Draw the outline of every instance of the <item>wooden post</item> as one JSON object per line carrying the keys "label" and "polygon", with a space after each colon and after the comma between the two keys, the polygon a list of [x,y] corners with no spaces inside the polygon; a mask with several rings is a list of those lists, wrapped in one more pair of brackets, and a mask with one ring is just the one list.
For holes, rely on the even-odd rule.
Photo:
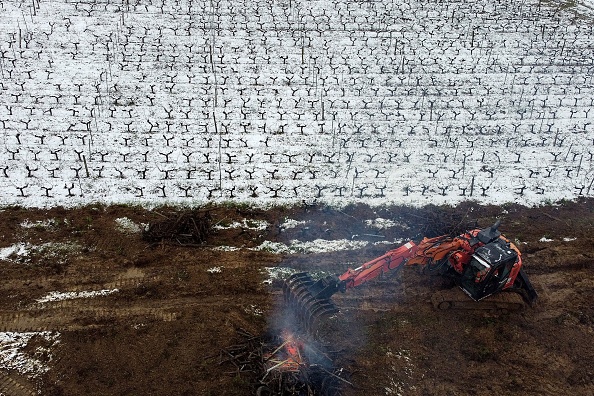
{"label": "wooden post", "polygon": [[87,164],[86,157],[87,156],[83,155],[83,160],[86,173],[87,178],[91,177],[90,176]]}

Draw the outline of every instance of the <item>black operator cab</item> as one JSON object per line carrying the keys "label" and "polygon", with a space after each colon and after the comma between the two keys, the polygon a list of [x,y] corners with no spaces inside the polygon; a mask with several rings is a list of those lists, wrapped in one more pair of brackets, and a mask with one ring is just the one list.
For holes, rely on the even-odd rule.
{"label": "black operator cab", "polygon": [[509,244],[504,240],[499,238],[481,247],[477,248],[472,256],[471,260],[464,270],[463,275],[459,281],[459,286],[472,298],[477,301],[486,297],[502,289],[508,281],[511,271],[518,258],[517,252],[510,248]]}

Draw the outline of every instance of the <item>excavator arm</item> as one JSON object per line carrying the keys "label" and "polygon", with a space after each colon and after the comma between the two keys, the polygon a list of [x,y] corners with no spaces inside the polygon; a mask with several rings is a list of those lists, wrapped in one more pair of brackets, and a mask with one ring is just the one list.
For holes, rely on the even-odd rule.
{"label": "excavator arm", "polygon": [[418,244],[410,241],[354,269],[349,269],[341,275],[330,275],[315,282],[311,279],[305,279],[310,276],[305,273],[296,274],[288,279],[289,284],[295,284],[297,279],[308,282],[308,289],[313,296],[318,299],[328,299],[335,293],[339,291],[343,292],[361,285],[385,273],[400,269],[405,265],[423,265],[442,260],[451,252],[461,247],[458,238],[453,239],[447,236],[441,236],[433,238],[425,238]]}
{"label": "excavator arm", "polygon": [[[346,272],[340,275],[333,275],[327,276],[316,281],[307,273],[298,273],[291,276],[286,280],[284,287],[285,296],[290,294],[302,296],[310,293],[316,300],[324,300],[329,298],[338,291],[344,292],[349,289],[356,287],[383,274],[400,268],[411,260],[416,258],[420,245],[425,252],[430,246],[436,245],[438,239],[443,238],[443,236],[429,240],[423,240],[419,246],[412,241],[410,241],[395,249],[390,250],[383,255],[365,263],[359,267],[354,269],[349,268]],[[415,260],[413,264],[420,264],[431,256],[424,256],[425,260]],[[306,285],[305,289],[302,285]]]}
{"label": "excavator arm", "polygon": [[441,245],[446,241],[452,241],[449,237],[443,236],[430,239],[426,238],[418,245],[411,241],[376,258],[354,269],[349,269],[341,275],[330,275],[315,281],[308,272],[296,273],[286,279],[283,285],[283,293],[286,305],[295,308],[295,313],[300,322],[310,331],[315,327],[315,323],[321,318],[337,313],[338,309],[331,300],[332,295],[338,292],[345,292],[349,289],[357,287],[385,273],[395,271],[406,265],[425,264],[436,257],[441,257],[443,252],[449,252],[454,245],[447,243],[447,247]]}
{"label": "excavator arm", "polygon": [[414,242],[410,241],[405,244],[395,249],[389,251],[383,255],[370,261],[355,269],[349,269],[343,274],[338,277],[339,281],[344,283],[344,291],[358,286],[383,274],[399,268],[403,265],[410,259],[416,256],[418,247]]}

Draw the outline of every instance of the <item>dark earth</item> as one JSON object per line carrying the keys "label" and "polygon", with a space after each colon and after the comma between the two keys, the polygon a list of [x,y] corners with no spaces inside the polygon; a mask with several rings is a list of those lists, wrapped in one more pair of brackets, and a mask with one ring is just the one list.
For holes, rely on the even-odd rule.
{"label": "dark earth", "polygon": [[[91,206],[74,209],[2,209],[0,249],[19,243],[47,246],[30,254],[26,259],[15,256],[1,260],[0,331],[58,331],[60,341],[43,354],[34,351],[46,341],[34,336],[25,350],[44,362],[50,370],[34,379],[10,370],[0,369],[0,395],[255,395],[258,373],[242,372],[221,357],[222,351],[242,341],[240,333],[266,334],[281,300],[281,280],[265,283],[268,276],[263,267],[281,266],[310,271],[342,272],[350,266],[355,267],[396,246],[369,244],[367,248],[315,254],[279,254],[264,250],[249,250],[266,240],[282,242],[328,239],[408,240],[461,230],[474,224],[485,228],[499,218],[502,222],[500,230],[522,250],[526,272],[539,294],[538,304],[518,312],[499,314],[482,311],[437,311],[430,302],[431,294],[452,285],[410,266],[394,276],[384,276],[334,300],[342,310],[333,334],[327,334],[331,347],[338,351],[335,365],[344,369],[350,383],[342,386],[342,395],[594,395],[594,235],[594,200],[583,200],[530,208],[517,205],[489,206],[469,202],[456,207],[384,207],[350,206],[342,209],[307,205],[264,210],[245,206],[210,206],[191,211],[175,208],[146,209],[129,206]],[[270,224],[264,231],[250,227],[205,229],[195,220],[184,232],[165,227],[163,232],[150,234],[118,228],[117,219],[127,218],[138,224],[162,225],[206,217],[211,224],[264,220]],[[108,295],[39,304],[34,301],[53,291],[94,291],[116,288],[120,291]],[[382,230],[366,228],[364,220],[379,218],[394,220],[396,226]],[[309,221],[296,227],[282,230],[285,218]],[[227,251],[215,247],[234,246],[242,249]],[[206,271],[219,266],[221,271]]]}

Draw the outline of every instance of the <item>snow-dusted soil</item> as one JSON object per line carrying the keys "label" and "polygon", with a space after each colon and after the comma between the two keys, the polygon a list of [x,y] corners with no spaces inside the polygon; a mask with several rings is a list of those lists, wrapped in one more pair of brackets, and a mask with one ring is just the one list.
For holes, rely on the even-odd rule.
{"label": "snow-dusted soil", "polygon": [[3,1],[0,6],[0,132],[0,203],[30,206],[73,205],[92,202],[130,202],[151,205],[170,203],[197,205],[210,201],[240,201],[260,204],[321,201],[341,205],[349,202],[422,204],[461,201],[541,203],[592,195],[593,180],[594,37],[590,18],[591,2],[443,1],[439,3],[378,1],[159,1],[58,1],[48,2]]}
{"label": "snow-dusted soil", "polygon": [[[15,370],[21,374],[32,377],[37,377],[44,373],[48,370],[47,364],[51,359],[51,351],[59,342],[59,333],[55,332],[0,332],[0,367],[4,370]],[[39,337],[49,345],[33,348],[33,353],[27,353],[23,352],[32,338]]]}
{"label": "snow-dusted soil", "polygon": [[[342,395],[444,395],[448,394],[505,395],[587,395],[593,384],[590,366],[584,364],[594,357],[592,292],[594,283],[591,260],[593,207],[591,200],[530,208],[521,205],[485,206],[469,203],[453,208],[370,207],[363,205],[340,208],[308,206],[266,209],[224,205],[209,209],[214,227],[203,245],[190,248],[174,242],[148,243],[141,238],[143,225],[181,217],[172,209],[152,210],[127,206],[93,206],[71,209],[4,208],[1,213],[0,288],[0,393],[15,395],[223,394],[233,396],[254,395],[257,384],[250,372],[237,373],[237,368],[220,351],[237,343],[239,330],[261,335],[275,325],[283,281],[293,273],[307,271],[315,278],[357,267],[408,240],[426,234],[428,227],[479,222],[484,227],[501,218],[501,230],[521,248],[526,271],[539,294],[539,304],[523,311],[505,315],[435,310],[430,302],[433,293],[446,287],[448,283],[410,267],[332,297],[340,310],[337,331],[328,335],[334,350],[339,351],[336,362],[353,385],[343,384]],[[456,375],[443,367],[457,367]]]}

